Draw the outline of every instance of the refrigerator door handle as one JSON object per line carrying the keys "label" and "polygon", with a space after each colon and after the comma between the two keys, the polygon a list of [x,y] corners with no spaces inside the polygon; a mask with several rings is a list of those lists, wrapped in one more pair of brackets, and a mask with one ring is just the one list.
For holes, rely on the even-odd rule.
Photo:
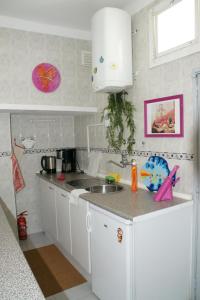
{"label": "refrigerator door handle", "polygon": [[91,213],[89,212],[87,212],[86,219],[86,224],[87,232],[90,233],[91,231]]}

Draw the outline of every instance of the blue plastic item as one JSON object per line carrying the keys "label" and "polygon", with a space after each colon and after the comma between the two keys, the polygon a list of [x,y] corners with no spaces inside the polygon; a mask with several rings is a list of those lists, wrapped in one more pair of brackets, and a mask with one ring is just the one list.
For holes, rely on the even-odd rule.
{"label": "blue plastic item", "polygon": [[151,156],[142,168],[141,170],[141,174],[142,180],[145,186],[151,191],[158,191],[158,190],[164,181],[167,176],[168,176],[170,172],[167,161],[163,158],[158,156]]}

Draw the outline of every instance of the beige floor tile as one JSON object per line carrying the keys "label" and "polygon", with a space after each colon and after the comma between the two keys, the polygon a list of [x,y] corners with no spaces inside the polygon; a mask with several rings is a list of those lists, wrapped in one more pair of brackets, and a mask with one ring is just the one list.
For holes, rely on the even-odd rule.
{"label": "beige floor tile", "polygon": [[43,232],[38,233],[32,234],[28,236],[27,240],[21,241],[20,240],[20,245],[23,251],[27,251],[32,249],[41,247],[46,246],[52,244]]}

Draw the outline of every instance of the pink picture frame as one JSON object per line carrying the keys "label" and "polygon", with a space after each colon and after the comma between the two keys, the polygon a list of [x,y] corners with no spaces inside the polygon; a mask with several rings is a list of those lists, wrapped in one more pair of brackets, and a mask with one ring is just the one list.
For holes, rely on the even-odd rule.
{"label": "pink picture frame", "polygon": [[158,137],[156,138],[165,137],[184,137],[183,109],[183,94],[179,94],[181,95],[177,95],[160,98],[148,100],[144,101],[144,136],[147,137]]}

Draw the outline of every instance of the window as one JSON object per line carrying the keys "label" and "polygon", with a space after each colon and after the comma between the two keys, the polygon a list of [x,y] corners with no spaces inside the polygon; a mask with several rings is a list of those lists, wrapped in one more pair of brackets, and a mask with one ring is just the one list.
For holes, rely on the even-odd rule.
{"label": "window", "polygon": [[200,51],[199,30],[200,25],[199,10],[199,0],[165,0],[154,6],[150,13],[150,66],[155,66],[190,54],[195,52]]}

